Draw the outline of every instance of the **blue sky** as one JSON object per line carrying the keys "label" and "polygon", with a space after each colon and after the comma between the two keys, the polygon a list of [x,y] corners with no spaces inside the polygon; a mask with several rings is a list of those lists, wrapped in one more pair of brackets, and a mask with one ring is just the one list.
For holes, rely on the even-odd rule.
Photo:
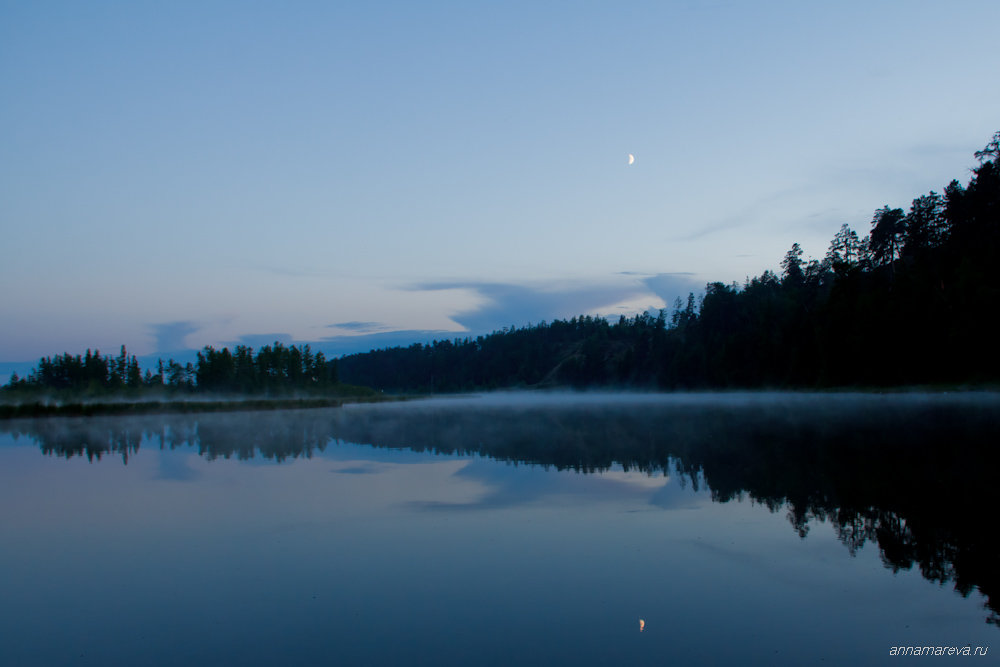
{"label": "blue sky", "polygon": [[1000,128],[1000,53],[989,29],[1000,24],[998,2],[868,2],[421,2],[0,2],[0,218],[4,251],[0,266],[0,360],[21,361],[90,347],[115,352],[122,342],[139,355],[274,339],[342,350],[436,335],[451,337],[583,313],[611,315],[661,307],[711,281],[738,281],[774,268],[793,241],[818,258],[843,222],[865,234],[875,209],[887,203],[906,208],[914,197],[968,176],[974,153]]}

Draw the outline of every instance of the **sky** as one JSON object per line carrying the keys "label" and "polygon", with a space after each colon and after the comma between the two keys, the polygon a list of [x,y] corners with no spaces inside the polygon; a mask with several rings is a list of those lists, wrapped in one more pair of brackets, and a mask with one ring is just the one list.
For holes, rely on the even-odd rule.
{"label": "sky", "polygon": [[793,242],[820,259],[842,223],[867,234],[874,210],[886,204],[907,208],[913,198],[970,176],[974,155],[1000,127],[1000,54],[991,30],[1000,23],[1000,4],[994,0],[847,2],[261,2],[0,2],[0,360],[19,362],[91,348],[156,356],[213,345],[307,344],[335,353],[434,338],[455,338],[586,313],[611,317],[664,307],[714,281],[731,283],[775,269]]}

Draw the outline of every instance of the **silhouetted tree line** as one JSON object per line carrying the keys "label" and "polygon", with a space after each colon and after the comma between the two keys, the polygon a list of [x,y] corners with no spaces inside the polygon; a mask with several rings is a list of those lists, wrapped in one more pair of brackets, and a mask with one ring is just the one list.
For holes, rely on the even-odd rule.
{"label": "silhouetted tree line", "polygon": [[797,243],[785,254],[780,275],[770,271],[739,284],[709,283],[698,304],[693,294],[675,303],[670,317],[664,312],[620,318],[616,323],[589,316],[501,330],[489,335],[392,348],[342,357],[341,374],[346,381],[386,390],[439,392],[531,386],[633,386],[666,388],[884,386],[914,383],[994,382],[1000,379],[1000,356],[993,331],[983,322],[1000,303],[1000,283],[991,275],[1000,259],[1000,131],[976,157],[979,163],[966,187],[954,179],[940,194],[934,191],[913,200],[908,211],[886,205],[874,212],[868,234],[862,237],[846,224],[836,233],[823,260],[805,260]]}
{"label": "silhouetted tree line", "polygon": [[198,388],[208,391],[244,393],[271,393],[302,389],[323,389],[338,383],[338,364],[336,360],[328,362],[322,352],[313,353],[308,345],[287,347],[276,341],[273,346],[263,346],[254,356],[252,348],[242,345],[236,347],[234,353],[225,348],[217,350],[209,346],[198,352],[195,370],[195,383]]}
{"label": "silhouetted tree line", "polygon": [[25,378],[19,378],[15,372],[6,387],[10,389],[21,389],[35,387],[59,390],[70,389],[98,391],[140,387],[145,383],[150,381],[151,373],[147,372],[146,378],[142,377],[136,357],[128,355],[124,344],[117,358],[108,356],[103,358],[98,350],[94,354],[88,349],[84,356],[66,354],[53,357],[43,357],[36,368]]}
{"label": "silhouetted tree line", "polygon": [[209,345],[197,353],[197,362],[183,365],[171,359],[166,363],[158,359],[156,374],[148,369],[142,375],[135,355],[129,356],[124,344],[117,358],[101,356],[99,351],[74,356],[67,354],[41,358],[37,367],[24,379],[15,373],[3,390],[9,395],[24,395],[51,392],[73,395],[96,396],[119,393],[135,395],[145,390],[160,390],[169,393],[197,393],[201,392],[272,395],[301,391],[324,391],[338,385],[338,360],[328,361],[322,352],[312,352],[310,346],[286,346],[277,341],[272,345],[265,345],[255,352],[249,346],[239,345],[231,352],[226,346],[219,351]]}
{"label": "silhouetted tree line", "polygon": [[278,461],[311,456],[340,441],[442,454],[480,455],[498,460],[588,473],[603,472],[617,466],[654,475],[671,474],[679,484],[708,489],[716,503],[748,498],[776,512],[785,512],[793,529],[804,539],[814,523],[829,522],[852,556],[868,542],[878,546],[884,565],[894,571],[918,568],[926,579],[951,584],[964,596],[978,588],[987,598],[989,620],[1000,622],[1000,539],[994,529],[994,479],[1000,456],[995,443],[1000,424],[995,398],[960,395],[939,397],[863,395],[758,395],[703,398],[696,395],[648,403],[621,401],[562,402],[527,401],[518,406],[405,404],[380,409],[324,410],[261,413],[16,421],[0,422],[0,431],[35,439],[45,454],[64,457],[85,456],[92,461],[114,454],[127,463],[143,444],[160,449],[191,447],[207,458],[270,459]]}

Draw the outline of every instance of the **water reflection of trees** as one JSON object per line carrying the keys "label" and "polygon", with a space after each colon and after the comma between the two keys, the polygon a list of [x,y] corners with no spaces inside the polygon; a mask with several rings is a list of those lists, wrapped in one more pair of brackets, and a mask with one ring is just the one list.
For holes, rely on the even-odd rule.
{"label": "water reflection of trees", "polygon": [[838,396],[769,403],[759,399],[633,404],[627,403],[493,407],[395,405],[336,410],[92,419],[54,419],[7,423],[3,429],[34,438],[45,454],[99,460],[106,455],[119,455],[126,464],[142,445],[168,449],[191,447],[207,458],[251,459],[257,456],[276,461],[310,456],[335,440],[445,454],[477,454],[501,460],[592,473],[619,466],[652,474],[673,473],[695,485],[703,480],[718,503],[747,497],[787,516],[794,529],[804,538],[816,522],[829,522],[852,555],[869,542],[877,545],[885,566],[895,571],[917,567],[926,579],[951,583],[964,596],[977,588],[987,597],[990,623],[1000,621],[1000,583],[998,579],[998,539],[993,529],[994,486],[1000,455],[995,444],[1000,430],[1000,411],[991,400],[957,401]]}
{"label": "water reflection of trees", "polygon": [[[279,462],[300,457],[309,458],[316,451],[322,451],[329,441],[330,425],[329,412],[304,410],[263,413],[225,413],[202,416],[181,415],[13,420],[4,425],[0,430],[35,439],[44,454],[68,458],[85,457],[92,462],[111,456],[120,457],[126,465],[142,446],[168,450],[191,447],[208,460],[225,459],[250,460],[258,457]],[[316,419],[317,412],[325,412],[326,419]]]}

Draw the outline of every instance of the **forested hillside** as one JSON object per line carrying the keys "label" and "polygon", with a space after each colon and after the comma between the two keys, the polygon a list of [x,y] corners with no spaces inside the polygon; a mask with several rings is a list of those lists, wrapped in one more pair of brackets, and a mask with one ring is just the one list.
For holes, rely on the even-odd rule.
{"label": "forested hillside", "polygon": [[1000,261],[1000,131],[985,148],[974,155],[978,162],[966,186],[954,179],[940,193],[932,191],[913,200],[908,210],[887,205],[875,211],[864,237],[845,223],[835,234],[823,259],[804,261],[798,243],[785,253],[779,274],[768,271],[741,284],[710,283],[698,303],[693,295],[657,316],[645,314],[612,322],[588,316],[495,332],[489,335],[379,350],[340,358],[341,379],[390,391],[447,391],[560,385],[659,388],[717,388],[883,386],[938,383],[984,383],[1000,381],[1000,361],[996,332],[986,322],[1000,304],[1000,286],[991,274]]}

